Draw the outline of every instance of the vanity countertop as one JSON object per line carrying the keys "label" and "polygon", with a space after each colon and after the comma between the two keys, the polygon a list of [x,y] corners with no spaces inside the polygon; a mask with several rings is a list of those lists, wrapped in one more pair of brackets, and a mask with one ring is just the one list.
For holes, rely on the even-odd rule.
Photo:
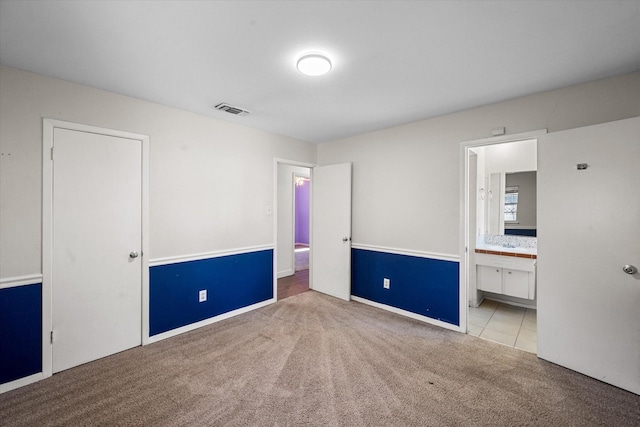
{"label": "vanity countertop", "polygon": [[481,253],[495,255],[510,256],[514,257],[536,259],[537,257],[537,248],[519,247],[511,248],[498,245],[483,244],[477,246],[475,250],[476,253]]}

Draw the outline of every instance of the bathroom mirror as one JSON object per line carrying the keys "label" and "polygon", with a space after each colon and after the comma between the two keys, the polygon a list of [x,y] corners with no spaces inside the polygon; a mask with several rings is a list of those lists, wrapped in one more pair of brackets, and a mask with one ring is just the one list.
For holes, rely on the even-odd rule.
{"label": "bathroom mirror", "polygon": [[537,237],[537,223],[536,212],[537,208],[536,197],[537,190],[536,181],[536,171],[521,171],[509,173],[492,173],[487,176],[487,201],[485,205],[487,210],[485,217],[487,221],[486,228],[488,234],[503,235],[515,235],[533,237]]}
{"label": "bathroom mirror", "polygon": [[[536,236],[536,181],[537,159],[537,141],[533,139],[475,147],[470,151],[476,155],[476,175],[475,184],[477,192],[476,205],[476,236],[491,235],[514,235]],[[505,208],[508,212],[505,219]]]}

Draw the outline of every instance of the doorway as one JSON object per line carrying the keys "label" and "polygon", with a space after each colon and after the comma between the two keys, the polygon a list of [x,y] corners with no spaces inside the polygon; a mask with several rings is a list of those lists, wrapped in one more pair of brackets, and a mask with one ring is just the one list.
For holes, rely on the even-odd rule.
{"label": "doorway", "polygon": [[350,300],[351,290],[351,197],[352,167],[351,163],[334,164],[323,166],[315,166],[298,162],[274,159],[274,204],[276,208],[274,223],[274,239],[276,243],[276,255],[274,259],[274,296],[278,295],[278,279],[295,276],[294,265],[293,188],[293,168],[300,167],[307,169],[301,172],[310,177],[311,202],[309,247],[311,254],[308,270],[304,270],[297,274],[305,274],[309,278],[300,278],[313,290],[345,300]]}
{"label": "doorway", "polygon": [[537,247],[536,228],[536,202],[537,134],[525,134],[508,137],[486,139],[463,144],[465,169],[464,192],[464,254],[461,275],[461,289],[466,289],[467,333],[494,342],[535,353],[537,344],[536,277]]}
{"label": "doorway", "polygon": [[277,301],[310,290],[309,275],[311,246],[310,237],[310,219],[311,167],[293,162],[277,161],[277,190],[276,201],[277,229],[276,233],[277,251],[276,277],[277,281],[276,289]]}

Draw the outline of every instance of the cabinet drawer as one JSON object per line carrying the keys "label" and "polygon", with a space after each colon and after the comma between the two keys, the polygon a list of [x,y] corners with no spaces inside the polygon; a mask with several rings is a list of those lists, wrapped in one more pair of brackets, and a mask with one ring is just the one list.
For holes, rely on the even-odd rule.
{"label": "cabinet drawer", "polygon": [[475,254],[475,259],[476,265],[481,265],[501,268],[534,272],[536,259],[520,258],[507,256],[484,254],[478,253],[480,254]]}

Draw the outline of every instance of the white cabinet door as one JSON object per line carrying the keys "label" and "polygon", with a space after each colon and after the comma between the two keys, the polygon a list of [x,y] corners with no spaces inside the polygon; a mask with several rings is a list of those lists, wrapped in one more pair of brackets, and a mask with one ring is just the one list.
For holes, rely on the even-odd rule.
{"label": "white cabinet door", "polygon": [[[640,267],[640,117],[549,134],[539,138],[538,147],[538,317],[538,356],[542,358],[640,395],[640,273],[627,274],[622,270],[625,263]],[[587,169],[578,169],[576,164],[587,163]]]}
{"label": "white cabinet door", "polygon": [[518,270],[505,269],[503,272],[503,288],[504,294],[520,298],[529,298],[529,272]]}
{"label": "white cabinet door", "polygon": [[496,293],[502,293],[502,268],[478,265],[477,268],[477,285],[478,289],[485,291]]}

